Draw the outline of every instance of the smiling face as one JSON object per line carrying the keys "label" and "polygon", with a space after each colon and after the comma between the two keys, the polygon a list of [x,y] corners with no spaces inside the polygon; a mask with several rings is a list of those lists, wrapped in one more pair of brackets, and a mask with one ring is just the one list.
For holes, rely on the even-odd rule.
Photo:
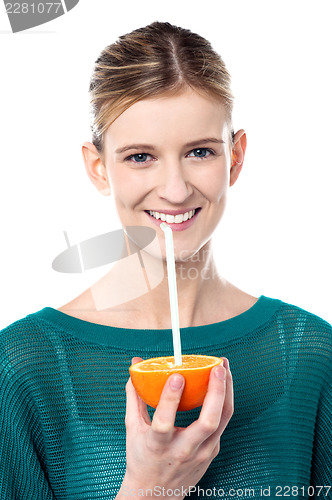
{"label": "smiling face", "polygon": [[175,257],[184,260],[192,256],[207,243],[219,222],[225,209],[228,187],[234,183],[242,166],[242,159],[232,166],[232,146],[230,142],[230,131],[225,109],[221,102],[203,96],[189,89],[175,96],[159,97],[142,100],[132,105],[115,120],[106,131],[104,141],[104,162],[92,161],[93,152],[91,146],[86,147],[85,162],[90,177],[99,190],[105,192],[108,184],[123,226],[137,225],[153,227],[161,237],[160,242],[164,240],[163,231],[159,226],[163,220],[170,225],[173,231]]}

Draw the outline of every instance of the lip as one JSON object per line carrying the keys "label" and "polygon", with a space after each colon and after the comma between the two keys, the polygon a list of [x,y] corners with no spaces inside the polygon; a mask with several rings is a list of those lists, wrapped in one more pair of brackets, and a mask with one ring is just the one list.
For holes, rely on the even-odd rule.
{"label": "lip", "polygon": [[[164,210],[160,210],[159,213],[163,213],[167,215],[176,215],[185,213],[191,210],[196,210],[196,212],[192,218],[188,220],[181,223],[167,223],[168,227],[169,225],[173,231],[181,231],[186,229],[190,227],[195,221],[201,211],[201,207],[194,207],[194,208],[182,210],[181,211],[177,210],[170,210],[166,211]],[[145,210],[146,215],[151,219],[153,223],[159,227],[162,222],[164,222],[159,219],[157,220],[146,211]],[[155,211],[159,211],[157,210],[152,210]]]}

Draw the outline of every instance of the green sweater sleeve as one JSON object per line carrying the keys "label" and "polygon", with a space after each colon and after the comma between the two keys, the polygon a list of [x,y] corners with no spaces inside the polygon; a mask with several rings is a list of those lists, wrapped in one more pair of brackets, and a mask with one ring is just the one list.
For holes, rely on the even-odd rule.
{"label": "green sweater sleeve", "polygon": [[20,372],[19,366],[13,366],[4,345],[1,341],[0,346],[0,427],[1,431],[0,442],[0,498],[8,500],[24,499],[43,500],[56,500],[49,485],[43,469],[43,458],[42,437],[38,422],[38,416],[29,397],[28,384]]}
{"label": "green sweater sleeve", "polygon": [[[322,392],[319,406],[317,411],[315,432],[313,452],[312,475],[311,485],[315,487],[316,494],[318,490],[317,486],[321,486],[330,487],[331,489],[328,493],[327,497],[332,496],[332,457],[331,453],[332,433],[332,379],[331,374]],[[321,497],[328,492],[325,487],[321,492]]]}

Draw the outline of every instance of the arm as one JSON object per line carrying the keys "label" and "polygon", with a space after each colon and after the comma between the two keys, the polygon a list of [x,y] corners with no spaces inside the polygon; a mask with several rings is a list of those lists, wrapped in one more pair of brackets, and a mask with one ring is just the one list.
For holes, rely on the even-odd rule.
{"label": "arm", "polygon": [[[166,383],[152,422],[148,414],[146,405],[138,396],[132,384],[130,378],[126,386],[127,396],[126,426],[127,432],[127,467],[124,479],[116,500],[139,497],[139,490],[153,489],[158,486],[175,493],[174,498],[182,498],[186,495],[178,494],[191,486],[195,486],[204,474],[212,461],[219,452],[220,442],[220,437],[227,425],[233,413],[233,393],[232,378],[230,370],[223,367],[215,367],[211,372],[207,394],[198,419],[186,428],[180,428],[174,427],[176,412],[184,386],[182,375],[172,375]],[[176,379],[183,383],[180,388],[172,388],[172,384]],[[134,358],[135,363],[141,358]]]}
{"label": "arm", "polygon": [[[313,458],[311,476],[311,485],[315,487],[315,492],[317,492],[317,486],[331,486],[331,488],[327,496],[332,495],[332,441],[332,383],[330,379],[324,388],[321,396],[316,421],[315,432],[315,436],[313,448]],[[324,497],[327,489],[322,489],[320,498]]]}
{"label": "arm", "polygon": [[38,427],[37,417],[34,413],[28,396],[24,391],[24,381],[17,375],[6,357],[0,349],[0,474],[0,498],[8,500],[24,499],[45,500],[55,500],[43,469],[41,455],[36,445],[36,435]]}

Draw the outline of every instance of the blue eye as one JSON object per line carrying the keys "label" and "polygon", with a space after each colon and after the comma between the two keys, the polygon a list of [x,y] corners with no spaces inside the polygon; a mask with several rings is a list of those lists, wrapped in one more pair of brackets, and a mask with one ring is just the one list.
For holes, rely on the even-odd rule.
{"label": "blue eye", "polygon": [[[190,153],[194,152],[199,152],[199,153],[196,157],[196,153],[194,157],[202,159],[207,157],[211,155],[214,155],[214,153],[211,149],[207,148],[194,148]],[[210,155],[206,155],[207,151],[209,154]]]}
{"label": "blue eye", "polygon": [[146,153],[141,153],[137,154],[131,155],[125,160],[132,160],[130,159],[135,158],[135,163],[145,163],[146,161],[146,157],[151,155]]}

